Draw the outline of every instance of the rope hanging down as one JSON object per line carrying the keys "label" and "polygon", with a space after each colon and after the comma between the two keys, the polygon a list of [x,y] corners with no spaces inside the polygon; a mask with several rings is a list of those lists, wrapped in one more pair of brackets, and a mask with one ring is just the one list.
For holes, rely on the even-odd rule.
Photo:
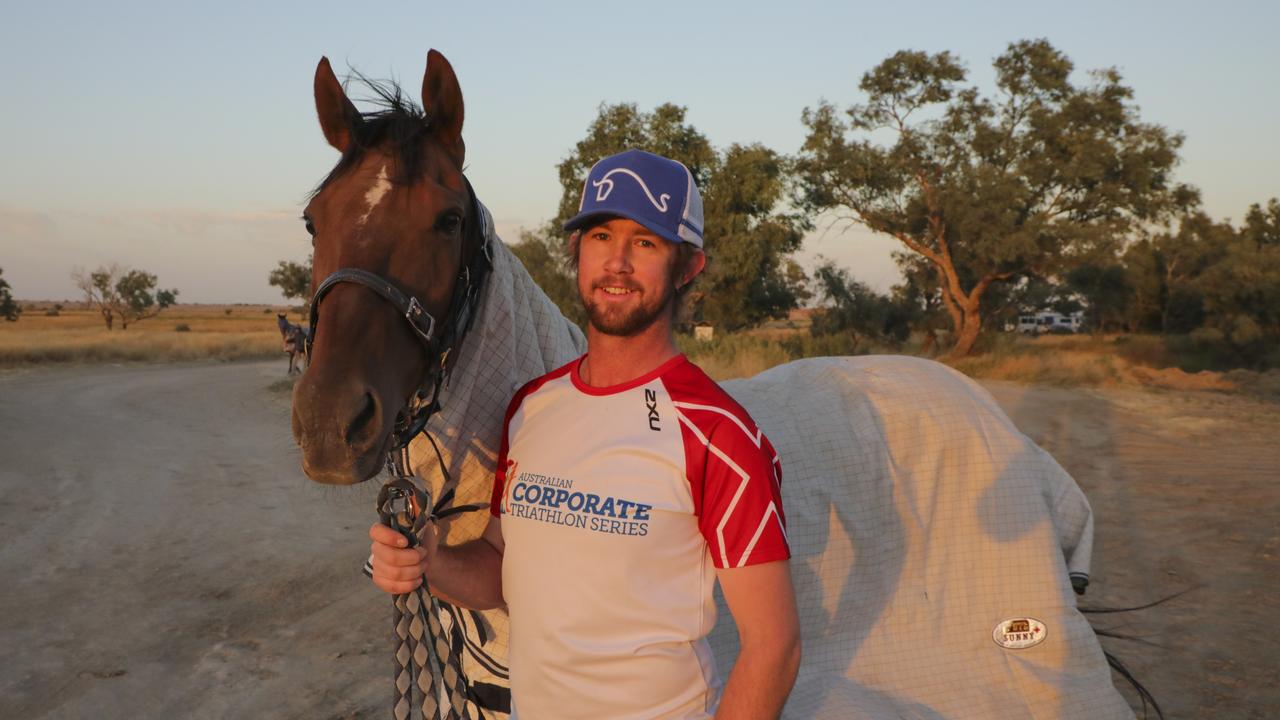
{"label": "rope hanging down", "polygon": [[[442,613],[453,609],[432,595],[425,584],[411,592],[395,596],[393,615],[395,642],[395,700],[392,716],[397,720],[407,720],[411,717],[415,693],[420,696],[420,711],[422,720],[479,720],[469,696],[461,659],[464,642],[460,622],[451,622],[447,633],[440,620]],[[414,482],[407,466],[407,450],[403,448],[389,456],[387,467],[393,478],[379,492],[378,509],[382,522],[400,532],[412,547],[417,545],[428,523],[449,515],[481,509],[481,505],[448,507],[454,493],[450,483],[446,482],[448,488],[433,508],[427,493]],[[441,697],[447,699],[447,707],[441,707]],[[366,564],[366,573],[372,573]],[[448,477],[442,461],[441,467]]]}

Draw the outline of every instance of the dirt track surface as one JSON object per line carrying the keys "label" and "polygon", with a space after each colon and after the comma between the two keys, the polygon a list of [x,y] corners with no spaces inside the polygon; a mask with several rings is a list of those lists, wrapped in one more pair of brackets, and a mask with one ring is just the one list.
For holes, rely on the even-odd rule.
{"label": "dirt track surface", "polygon": [[[386,716],[390,698],[389,602],[359,574],[376,487],[322,488],[303,478],[288,430],[288,395],[266,389],[284,376],[282,362],[75,368],[0,373],[0,626],[0,716],[7,718],[307,717],[319,719]],[[1170,718],[1270,718],[1280,714],[1280,611],[1280,407],[1239,397],[1214,394],[1076,390],[989,383],[992,392],[1024,431],[1057,457],[1086,489],[1097,516],[1094,582],[1082,605],[1136,605],[1192,587],[1193,592],[1149,611],[1095,617],[1095,625],[1141,636],[1149,643],[1106,641],[1158,697]]]}

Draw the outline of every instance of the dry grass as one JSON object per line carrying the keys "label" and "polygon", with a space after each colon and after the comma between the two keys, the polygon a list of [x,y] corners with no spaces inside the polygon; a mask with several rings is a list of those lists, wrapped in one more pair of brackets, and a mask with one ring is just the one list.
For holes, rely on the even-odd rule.
{"label": "dry grass", "polygon": [[281,341],[275,322],[275,308],[264,306],[216,306],[178,305],[164,311],[158,316],[131,325],[128,330],[121,330],[118,321],[114,330],[108,331],[97,312],[83,309],[64,309],[56,316],[45,315],[43,306],[29,307],[18,322],[0,322],[0,368],[57,363],[154,362],[206,359],[232,360],[250,358],[270,358],[281,354]]}
{"label": "dry grass", "polygon": [[1006,334],[991,337],[982,353],[950,362],[952,366],[973,377],[1070,386],[1106,386],[1117,385],[1189,391],[1239,391],[1251,393],[1269,384],[1258,381],[1270,374],[1238,369],[1227,373],[1204,370],[1189,373],[1176,365],[1189,364],[1159,336],[1125,335],[1101,336],[1079,335],[1045,336],[1036,338]]}
{"label": "dry grass", "polygon": [[[1036,338],[1007,334],[992,334],[984,339],[984,344],[975,355],[957,360],[940,359],[971,377],[1063,386],[1124,386],[1183,391],[1209,391],[1234,392],[1280,401],[1280,369],[1260,373],[1248,370],[1186,372],[1177,365],[1198,366],[1196,357],[1190,361],[1160,336],[1047,336]],[[922,338],[914,338],[901,348],[857,345],[847,336],[813,337],[801,328],[773,327],[736,334],[720,335],[710,342],[700,342],[684,335],[677,340],[685,353],[717,380],[751,376],[773,366],[806,357],[876,353],[921,354]]]}
{"label": "dry grass", "polygon": [[[56,317],[44,314],[50,304],[31,305],[18,322],[0,322],[0,368],[57,363],[150,362],[207,359],[277,358],[281,353],[281,342],[275,323],[275,307],[178,305],[124,330],[107,331],[98,313],[84,309],[63,309]],[[1280,368],[1261,373],[1248,370],[1186,372],[1206,364],[1201,356],[1189,355],[1184,345],[1158,336],[1048,336],[1033,338],[1006,333],[994,333],[986,337],[978,354],[948,363],[972,377],[1069,386],[1131,386],[1174,390],[1235,392],[1280,401]],[[804,322],[779,321],[748,332],[717,335],[713,341],[703,343],[683,334],[677,338],[682,350],[717,380],[751,376],[774,366],[805,357],[875,353],[919,354],[921,338],[914,338],[902,349],[861,344],[844,335],[812,337]]]}

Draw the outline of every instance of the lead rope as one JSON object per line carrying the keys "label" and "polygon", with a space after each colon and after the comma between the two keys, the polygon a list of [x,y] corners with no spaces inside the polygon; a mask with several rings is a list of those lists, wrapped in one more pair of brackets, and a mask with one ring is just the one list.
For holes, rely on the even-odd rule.
{"label": "lead rope", "polygon": [[[396,646],[395,657],[393,717],[397,720],[407,720],[411,717],[415,690],[420,696],[420,711],[422,720],[480,720],[472,713],[461,661],[464,640],[459,622],[451,622],[447,634],[440,619],[446,604],[431,594],[424,578],[423,585],[411,592],[394,596],[393,623]],[[402,534],[411,548],[418,545],[427,524],[451,515],[483,508],[483,504],[449,507],[455,492],[435,439],[426,434],[436,452],[445,481],[441,498],[432,508],[428,494],[415,483],[408,467],[407,447],[389,454],[387,467],[392,477],[380,490],[377,510],[382,521]],[[442,694],[448,699],[448,708],[442,708],[439,699]]]}

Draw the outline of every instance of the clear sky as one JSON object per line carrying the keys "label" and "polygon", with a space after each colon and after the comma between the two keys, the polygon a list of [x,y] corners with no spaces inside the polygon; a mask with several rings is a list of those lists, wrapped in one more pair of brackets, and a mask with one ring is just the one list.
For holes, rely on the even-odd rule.
{"label": "clear sky", "polygon": [[[922,0],[911,3],[827,2],[534,3],[406,2],[49,2],[8,3],[0,18],[0,65],[6,70],[0,128],[0,266],[19,299],[75,298],[70,270],[115,261],[150,270],[188,302],[281,302],[265,277],[279,259],[304,260],[309,245],[298,217],[307,192],[337,159],[317,128],[311,91],[315,64],[326,54],[341,76],[348,66],[419,89],[428,48],[441,49],[457,71],[467,105],[468,174],[508,241],[554,214],[559,192],[555,166],[582,136],[601,102],[636,102],[645,110],[668,100],[688,107],[688,119],[718,146],[759,141],[783,153],[796,152],[803,139],[800,111],[824,97],[843,106],[857,101],[860,75],[898,49],[950,50],[966,62],[973,80],[989,88],[991,59],[1016,39],[1046,37],[1084,70],[1115,65],[1135,92],[1143,118],[1187,135],[1178,177],[1201,188],[1210,215],[1240,219],[1248,205],[1280,194],[1280,83],[1279,2],[987,2],[976,10],[963,3]],[[808,239],[804,258],[825,254],[880,290],[895,282],[890,240],[834,229]]]}

